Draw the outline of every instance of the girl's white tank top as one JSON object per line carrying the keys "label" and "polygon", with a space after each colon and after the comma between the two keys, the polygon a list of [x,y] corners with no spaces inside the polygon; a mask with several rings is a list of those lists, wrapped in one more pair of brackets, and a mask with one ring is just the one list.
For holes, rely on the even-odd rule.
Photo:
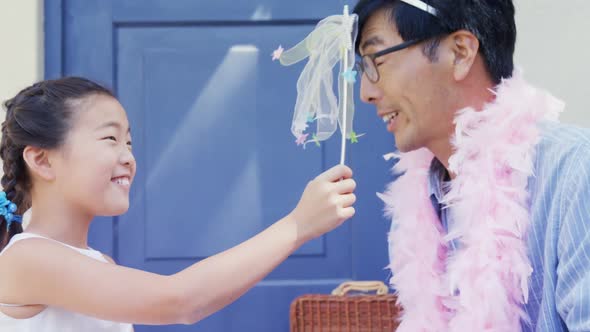
{"label": "girl's white tank top", "polygon": [[[24,319],[19,319],[13,318],[5,314],[0,311],[0,331],[21,332],[79,332],[83,331],[88,332],[132,332],[133,328],[131,324],[127,324],[103,320],[77,313],[64,310],[60,308],[48,306],[40,313],[30,318]],[[19,241],[31,238],[41,238],[56,242],[61,244],[91,258],[104,262],[108,262],[100,252],[92,249],[82,249],[67,245],[61,242],[30,233],[21,233],[12,237],[9,243],[3,250],[3,252]],[[0,306],[16,306],[8,304],[0,304]]]}

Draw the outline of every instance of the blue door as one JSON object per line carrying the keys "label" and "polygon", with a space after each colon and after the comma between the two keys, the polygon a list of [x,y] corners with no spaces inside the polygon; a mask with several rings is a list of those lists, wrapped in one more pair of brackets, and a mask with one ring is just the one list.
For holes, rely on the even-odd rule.
{"label": "blue door", "polygon": [[[132,204],[127,214],[114,218],[97,218],[91,229],[91,244],[115,258],[120,264],[163,274],[173,274],[200,260],[240,243],[290,212],[295,206],[307,182],[322,171],[338,163],[340,140],[336,137],[320,146],[310,145],[305,149],[296,146],[289,129],[296,96],[295,84],[303,64],[285,68],[270,60],[270,54],[281,43],[286,49],[304,38],[322,17],[341,13],[345,0],[258,1],[132,0],[45,0],[46,78],[64,75],[81,75],[99,81],[113,89],[128,112],[139,170],[132,191]],[[375,196],[389,179],[388,166],[380,156],[393,149],[393,141],[372,109],[357,101],[356,130],[367,134],[348,150],[348,164],[353,168],[358,185],[357,215],[340,229],[307,244],[289,258],[256,287],[230,306],[194,326],[136,327],[136,331],[288,331],[289,304],[296,296],[307,293],[327,293],[344,280],[386,280],[387,249],[386,242],[387,223],[382,216],[382,205]]]}

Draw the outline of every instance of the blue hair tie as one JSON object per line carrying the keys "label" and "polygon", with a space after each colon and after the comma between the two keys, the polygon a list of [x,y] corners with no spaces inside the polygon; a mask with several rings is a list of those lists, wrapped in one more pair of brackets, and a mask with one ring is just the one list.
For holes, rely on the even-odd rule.
{"label": "blue hair tie", "polygon": [[14,222],[22,223],[22,216],[14,214],[17,210],[17,205],[9,200],[5,192],[0,190],[0,215],[3,216],[7,223],[7,230],[9,230],[11,224]]}

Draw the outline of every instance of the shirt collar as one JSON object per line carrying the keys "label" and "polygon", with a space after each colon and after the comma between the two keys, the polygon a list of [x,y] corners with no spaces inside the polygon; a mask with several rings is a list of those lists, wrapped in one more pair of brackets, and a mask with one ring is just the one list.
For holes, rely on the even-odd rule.
{"label": "shirt collar", "polygon": [[441,202],[444,195],[443,184],[447,178],[447,171],[443,164],[436,158],[433,159],[430,166],[428,182],[428,188],[430,196],[434,195],[434,196],[438,202]]}

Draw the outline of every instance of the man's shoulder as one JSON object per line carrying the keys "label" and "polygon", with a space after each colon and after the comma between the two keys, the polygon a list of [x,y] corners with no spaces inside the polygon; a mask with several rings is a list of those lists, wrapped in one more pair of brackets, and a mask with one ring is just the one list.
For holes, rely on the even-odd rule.
{"label": "man's shoulder", "polygon": [[541,139],[537,147],[537,157],[546,162],[555,163],[571,158],[578,159],[586,156],[590,158],[590,128],[579,127],[574,125],[558,123],[543,123],[541,127]]}
{"label": "man's shoulder", "polygon": [[553,191],[558,187],[568,185],[568,182],[574,181],[578,181],[580,177],[590,173],[588,171],[580,172],[580,168],[584,168],[584,170],[590,170],[590,129],[567,124],[555,123],[544,123],[541,127],[541,135],[540,140],[535,149],[535,156],[533,176],[530,180],[529,185],[540,182],[546,183],[549,189]]}

